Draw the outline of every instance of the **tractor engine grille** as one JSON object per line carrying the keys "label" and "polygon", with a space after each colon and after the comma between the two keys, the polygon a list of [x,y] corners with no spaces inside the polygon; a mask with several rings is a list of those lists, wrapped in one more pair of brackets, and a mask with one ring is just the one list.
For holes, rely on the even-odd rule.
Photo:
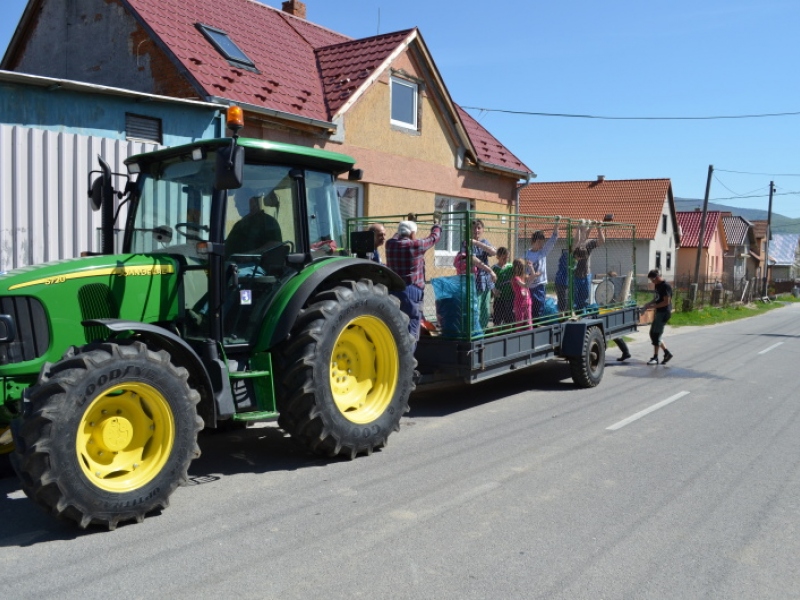
{"label": "tractor engine grille", "polygon": [[0,297],[0,314],[10,315],[13,319],[16,327],[16,338],[11,342],[0,342],[0,365],[12,364],[36,359],[44,355],[50,345],[50,331],[44,308],[38,299],[31,297]]}

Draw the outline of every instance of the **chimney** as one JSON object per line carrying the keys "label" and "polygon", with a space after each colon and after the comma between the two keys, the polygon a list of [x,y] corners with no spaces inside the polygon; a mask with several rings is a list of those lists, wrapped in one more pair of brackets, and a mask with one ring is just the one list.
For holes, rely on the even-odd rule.
{"label": "chimney", "polygon": [[597,182],[599,183],[604,181],[605,179],[605,175],[598,175],[597,178]]}
{"label": "chimney", "polygon": [[287,0],[282,3],[282,10],[287,13],[302,19],[306,19],[306,4],[298,0]]}

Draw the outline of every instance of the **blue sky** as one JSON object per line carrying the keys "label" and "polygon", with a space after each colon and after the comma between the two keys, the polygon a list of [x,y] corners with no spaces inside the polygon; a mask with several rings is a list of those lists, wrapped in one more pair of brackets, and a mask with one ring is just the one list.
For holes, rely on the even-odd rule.
{"label": "blue sky", "polygon": [[[800,112],[800,78],[797,71],[800,4],[797,0],[674,0],[668,3],[637,0],[561,0],[557,2],[450,0],[306,0],[309,21],[356,38],[418,26],[453,99],[462,106],[511,111],[619,117],[705,117]],[[671,178],[676,197],[703,198],[710,163],[716,167],[710,193],[712,201],[744,208],[767,208],[769,181],[776,182],[773,212],[800,219],[800,115],[764,118],[669,120],[615,120],[535,116],[469,109],[470,113],[538,175],[536,181],[588,180],[602,174],[610,179]],[[0,48],[5,49],[27,1],[3,0],[0,10]],[[281,0],[263,0],[265,4],[280,8]]]}

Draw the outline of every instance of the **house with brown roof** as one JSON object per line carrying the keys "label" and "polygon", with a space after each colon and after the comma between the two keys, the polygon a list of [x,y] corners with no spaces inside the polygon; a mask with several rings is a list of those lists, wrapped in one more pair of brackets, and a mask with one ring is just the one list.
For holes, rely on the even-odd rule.
{"label": "house with brown roof", "polygon": [[768,275],[767,266],[767,252],[768,222],[765,220],[752,220],[755,243],[750,252],[750,256],[748,260],[748,272],[759,281],[758,290],[763,293],[766,283],[765,279]]}
{"label": "house with brown roof", "polygon": [[707,211],[704,230],[701,243],[700,239],[703,211],[695,211],[680,211],[676,213],[678,223],[681,233],[681,246],[678,252],[678,270],[676,274],[679,278],[688,282],[694,282],[697,265],[698,245],[700,249],[700,264],[698,274],[700,285],[724,280],[724,256],[728,249],[722,218],[722,213],[718,211]]}
{"label": "house with brown roof", "polygon": [[635,267],[637,284],[644,285],[648,283],[646,275],[651,268],[660,268],[665,279],[673,281],[676,271],[676,255],[680,242],[671,183],[669,179],[611,180],[600,175],[596,180],[541,183],[532,183],[522,186],[519,193],[519,212],[532,215],[558,215],[572,219],[588,219],[601,221],[609,214],[615,223],[627,223],[635,226]]}
{"label": "house with brown roof", "polygon": [[729,213],[722,213],[722,224],[728,249],[725,253],[723,260],[723,283],[726,289],[740,290],[744,282],[754,276],[752,272],[748,272],[748,267],[751,249],[755,242],[752,223],[743,217]]}
{"label": "house with brown roof", "polygon": [[283,1],[283,11],[251,0],[30,0],[0,66],[4,69],[162,95],[244,107],[246,125],[241,135],[333,150],[353,156],[364,173],[361,182],[341,180],[339,190],[346,216],[434,212],[435,208],[506,212],[514,210],[518,181],[531,179],[533,171],[453,101],[420,31],[416,28],[354,40],[306,20],[306,5],[298,0]]}

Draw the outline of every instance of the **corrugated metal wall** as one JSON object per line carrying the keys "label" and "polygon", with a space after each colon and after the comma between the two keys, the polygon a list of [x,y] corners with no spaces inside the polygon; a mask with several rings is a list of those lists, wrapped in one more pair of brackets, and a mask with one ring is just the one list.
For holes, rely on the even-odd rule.
{"label": "corrugated metal wall", "polygon": [[[127,173],[123,160],[129,156],[158,148],[153,144],[79,135],[17,126],[0,125],[0,272],[23,266],[78,256],[81,251],[99,251],[100,212],[92,212],[88,197],[89,171],[99,169],[98,154],[106,161],[113,172]],[[124,188],[124,178],[114,178],[114,189]]]}

